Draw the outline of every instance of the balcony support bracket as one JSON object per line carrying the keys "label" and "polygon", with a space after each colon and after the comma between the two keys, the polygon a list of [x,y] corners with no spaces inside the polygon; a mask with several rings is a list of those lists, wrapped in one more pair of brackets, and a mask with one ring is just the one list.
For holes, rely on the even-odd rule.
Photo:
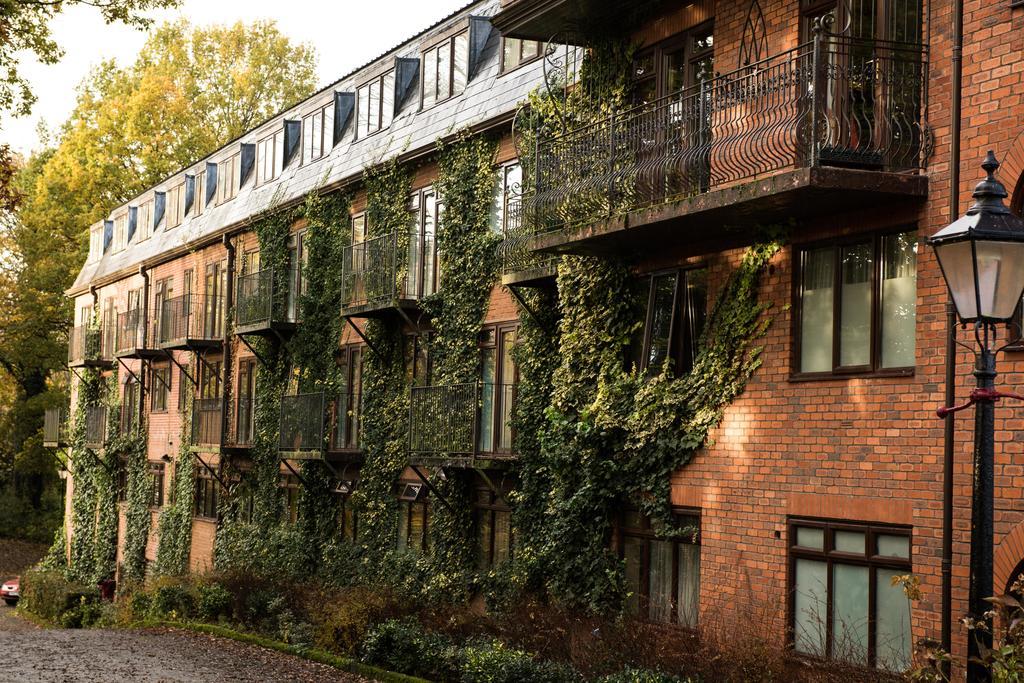
{"label": "balcony support bracket", "polygon": [[519,291],[519,285],[507,285],[506,287],[517,302],[526,312],[529,317],[547,334],[551,336],[553,332],[546,327],[527,303]]}
{"label": "balcony support bracket", "polygon": [[344,316],[344,319],[354,331],[357,335],[370,349],[376,356],[381,357],[380,353],[374,345],[364,334],[352,320],[352,318],[348,316]]}
{"label": "balcony support bracket", "polygon": [[265,358],[252,346],[243,334],[237,334],[237,336],[243,344],[256,358],[261,365],[265,368],[269,367],[269,365]]}
{"label": "balcony support bracket", "polygon": [[68,366],[71,373],[75,375],[75,376],[80,382],[84,383],[85,379],[79,373],[75,367]]}
{"label": "balcony support bracket", "polygon": [[[130,367],[124,362],[122,358],[118,357],[117,360],[118,362],[139,386],[142,387],[144,392],[148,391],[148,388],[143,385],[140,379]],[[169,392],[171,387],[167,387]]]}
{"label": "balcony support bracket", "polygon": [[[214,368],[206,361],[202,352],[198,350],[194,350],[194,355],[200,364],[205,367],[208,372],[212,374],[214,373]],[[198,383],[193,380],[193,385],[194,383],[198,387]],[[217,379],[221,379],[219,375]]]}
{"label": "balcony support bracket", "polygon": [[428,477],[423,473],[417,465],[410,465],[411,468],[420,480],[425,484],[428,489],[449,511],[453,510],[451,505],[432,483]]}
{"label": "balcony support bracket", "polygon": [[475,466],[474,470],[481,478],[487,486],[495,495],[499,497],[501,496],[501,492],[488,475],[484,469]]}
{"label": "balcony support bracket", "polygon": [[90,457],[97,463],[104,468],[109,475],[113,476],[113,472],[112,468],[97,455],[92,448],[87,448],[83,449],[89,453]]}
{"label": "balcony support bracket", "polygon": [[195,458],[210,474],[218,483],[224,492],[230,492],[230,489],[215,469],[200,457],[198,453],[193,453]]}
{"label": "balcony support bracket", "polygon": [[287,458],[283,458],[282,461],[285,465],[288,470],[294,475],[307,490],[312,490],[312,487],[310,485],[301,474],[301,473],[294,468]]}
{"label": "balcony support bracket", "polygon": [[181,364],[176,360],[172,352],[165,349],[165,352],[169,359],[190,382],[193,387],[199,386],[195,379],[189,371]]}

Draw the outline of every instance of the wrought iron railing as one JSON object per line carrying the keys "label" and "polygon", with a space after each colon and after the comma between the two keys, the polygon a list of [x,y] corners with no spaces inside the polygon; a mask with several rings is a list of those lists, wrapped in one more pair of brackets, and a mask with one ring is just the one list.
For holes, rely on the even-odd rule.
{"label": "wrought iron railing", "polygon": [[297,322],[298,298],[293,295],[293,284],[297,273],[290,269],[266,269],[240,276],[237,280],[236,298],[234,312],[235,323],[238,328],[269,328],[276,324]]}
{"label": "wrought iron railing", "polygon": [[86,406],[86,414],[85,435],[84,442],[86,447],[95,449],[102,448],[106,445],[108,433],[107,408],[104,405]]}
{"label": "wrought iron railing", "polygon": [[425,264],[423,254],[434,255],[433,242],[423,243],[423,236],[403,231],[397,231],[345,247],[342,260],[343,278],[342,307],[347,308],[369,306],[382,308],[392,306],[403,300],[416,300],[435,291],[436,283],[433,274],[434,263]]}
{"label": "wrought iron railing", "polygon": [[361,422],[362,412],[361,393],[340,393],[334,404],[334,416],[331,440],[331,449],[338,451],[356,451],[361,449]]}
{"label": "wrought iron railing", "polygon": [[220,446],[222,442],[223,418],[223,402],[221,398],[207,398],[203,399],[194,399],[193,404],[191,431],[192,436],[191,443],[195,446]]}
{"label": "wrought iron railing", "polygon": [[283,396],[281,402],[279,451],[294,454],[321,454],[326,446],[325,434],[326,420],[326,401],[324,392],[311,393]]}
{"label": "wrought iron railing", "polygon": [[103,330],[89,325],[82,325],[72,328],[69,339],[69,353],[68,357],[69,365],[79,365],[99,362],[113,358],[104,356]]}
{"label": "wrought iron railing", "polygon": [[634,108],[610,113],[600,120],[536,142],[524,206],[525,219],[531,235],[576,226],[632,211],[678,200],[795,168],[829,165],[909,173],[924,168],[932,141],[925,113],[928,66],[925,46],[817,33],[812,41],[764,60]]}
{"label": "wrought iron railing", "polygon": [[536,253],[529,248],[530,240],[533,235],[532,228],[523,221],[524,204],[521,196],[516,196],[508,201],[505,211],[502,241],[498,244],[498,255],[503,274],[530,271],[555,265],[556,260],[554,256]]}
{"label": "wrought iron railing", "polygon": [[66,407],[47,408],[44,413],[43,440],[44,447],[53,448],[63,447],[68,441],[68,411]]}
{"label": "wrought iron railing", "polygon": [[115,355],[122,355],[132,353],[139,350],[148,348],[146,344],[152,341],[147,333],[147,322],[143,309],[135,308],[117,315],[116,338],[114,350]]}
{"label": "wrought iron railing", "polygon": [[513,452],[511,426],[510,422],[515,402],[516,386],[509,384],[476,383],[412,387],[410,399],[410,441],[409,450],[411,454],[426,457],[474,457],[484,455],[491,457],[510,456]]}
{"label": "wrought iron railing", "polygon": [[167,299],[159,304],[158,343],[167,346],[199,341],[211,343],[221,341],[224,335],[224,315],[225,299],[220,296],[208,296],[192,294]]}

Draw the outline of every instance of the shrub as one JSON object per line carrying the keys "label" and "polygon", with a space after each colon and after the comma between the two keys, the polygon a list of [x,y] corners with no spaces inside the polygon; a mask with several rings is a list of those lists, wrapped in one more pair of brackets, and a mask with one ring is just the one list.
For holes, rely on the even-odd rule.
{"label": "shrub", "polygon": [[84,594],[79,594],[77,602],[71,605],[59,615],[58,622],[63,628],[86,628],[96,625],[105,619],[107,612],[99,600],[97,595],[95,599],[91,599]]}
{"label": "shrub", "polygon": [[461,649],[459,656],[460,679],[462,683],[518,683],[524,681],[535,683],[574,683],[583,679],[569,667],[547,661],[537,661],[526,652],[509,648],[496,641],[471,644]]}
{"label": "shrub", "polygon": [[316,629],[315,643],[318,648],[351,656],[356,655],[369,629],[382,622],[403,615],[403,610],[399,603],[387,592],[362,587],[346,590],[338,594],[321,594],[310,610],[310,617]]}
{"label": "shrub", "polygon": [[217,582],[201,584],[198,588],[198,597],[196,611],[198,618],[205,621],[218,621],[223,618],[229,618],[232,610],[233,596],[225,587]]}
{"label": "shrub", "polygon": [[362,646],[362,659],[367,663],[397,672],[439,680],[458,680],[457,654],[449,639],[439,634],[427,633],[416,619],[409,617],[401,619],[389,619],[368,632]]}
{"label": "shrub", "polygon": [[[61,623],[63,613],[77,609],[81,613],[82,606],[99,602],[100,596],[97,588],[78,583],[67,581],[62,572],[50,570],[32,570],[23,576],[21,582],[21,605],[27,610],[49,621]],[[82,613],[69,618],[71,623],[81,625]]]}
{"label": "shrub", "polygon": [[680,678],[655,671],[644,669],[640,669],[628,667],[619,673],[609,675],[601,678],[599,683],[684,683]]}
{"label": "shrub", "polygon": [[187,585],[179,583],[170,583],[157,586],[151,597],[150,613],[154,616],[175,619],[187,619],[193,616],[195,612],[195,599]]}

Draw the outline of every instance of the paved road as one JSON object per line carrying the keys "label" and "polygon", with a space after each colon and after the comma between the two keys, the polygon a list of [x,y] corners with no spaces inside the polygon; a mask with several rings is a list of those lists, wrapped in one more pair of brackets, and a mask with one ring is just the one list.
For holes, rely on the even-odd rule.
{"label": "paved road", "polygon": [[167,629],[139,630],[87,630],[41,629],[15,614],[13,610],[0,604],[0,646],[4,652],[0,664],[0,681],[7,683],[215,683],[267,682],[310,683],[331,682],[364,683],[366,679],[329,667],[265,649],[203,634]]}

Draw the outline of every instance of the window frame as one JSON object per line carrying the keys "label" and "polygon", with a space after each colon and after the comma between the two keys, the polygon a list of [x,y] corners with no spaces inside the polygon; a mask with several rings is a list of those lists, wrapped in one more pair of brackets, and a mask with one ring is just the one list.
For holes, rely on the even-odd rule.
{"label": "window frame", "polygon": [[[787,517],[786,554],[787,558],[786,599],[787,620],[786,625],[787,643],[797,656],[819,661],[831,661],[834,631],[832,615],[833,607],[833,564],[843,564],[869,568],[867,667],[877,668],[877,590],[876,569],[891,569],[911,573],[914,559],[914,539],[912,526],[874,522],[798,517]],[[795,651],[796,624],[796,563],[799,558],[826,563],[827,589],[825,605],[826,637],[824,657]],[[877,555],[877,539],[878,535],[905,536],[908,540],[908,558]],[[865,534],[865,551],[863,555],[834,550],[835,531],[851,531]],[[822,551],[796,545],[796,528],[821,528],[824,533]]]}
{"label": "window frame", "polygon": [[[469,29],[464,29],[432,45],[423,51],[421,55],[421,68],[420,89],[421,101],[425,110],[448,101],[463,94],[469,85]],[[435,72],[433,81],[434,93],[428,104],[426,69],[428,65],[428,56],[438,54],[443,49],[447,51],[448,65],[447,81],[448,85],[448,94],[441,98],[439,87],[440,60],[435,56],[433,61]],[[457,40],[461,38],[466,44],[465,54],[466,62],[464,66],[465,82],[460,90],[456,90],[455,78],[456,72],[456,62],[458,55]]]}
{"label": "window frame", "polygon": [[[519,381],[519,367],[515,360],[514,350],[519,341],[520,325],[517,320],[485,325],[481,331],[478,346],[480,353],[480,367],[478,371],[478,381],[483,385],[483,367],[484,351],[493,350],[494,376],[492,401],[491,432],[490,444],[482,444],[484,411],[481,405],[477,412],[481,421],[477,446],[482,453],[508,456],[515,453],[516,433],[512,423],[508,424],[509,432],[509,444],[507,448],[502,448],[502,435],[505,425],[502,424],[505,396],[500,388],[506,385],[517,388]],[[511,333],[512,337],[510,353],[512,362],[512,378],[506,378],[502,361],[506,347],[506,335]],[[509,398],[512,402],[509,412],[514,416],[516,389]]]}
{"label": "window frame", "polygon": [[195,386],[189,376],[190,370],[190,364],[184,363],[179,367],[178,396],[178,412],[184,414],[188,408],[187,402],[189,397],[189,393],[190,387],[193,398],[195,394]]}
{"label": "window frame", "polygon": [[184,222],[185,214],[184,208],[185,200],[185,185],[183,181],[169,188],[166,193],[165,229],[172,229],[178,227]]}
{"label": "window frame", "polygon": [[280,519],[281,523],[292,525],[297,524],[300,518],[299,502],[301,495],[301,483],[298,477],[292,474],[285,474],[281,473],[279,481],[279,493],[281,500]]}
{"label": "window frame", "polygon": [[148,507],[151,509],[159,509],[163,507],[165,500],[165,487],[166,467],[163,462],[153,461],[148,461],[148,473],[150,477],[151,487]]}
{"label": "window frame", "polygon": [[[907,233],[917,235],[919,249],[922,242],[916,226],[902,226],[830,239],[793,244],[791,254],[792,270],[791,295],[792,309],[790,338],[791,344],[791,364],[790,381],[805,381],[839,379],[851,377],[906,377],[915,375],[917,365],[887,368],[881,367],[882,301],[881,291],[882,249],[885,238]],[[843,248],[870,242],[874,261],[871,276],[871,326],[868,365],[839,367],[840,360],[842,309],[842,276],[841,259]],[[805,257],[807,253],[830,246],[833,250],[832,369],[825,371],[806,371],[801,370],[803,343],[802,336]],[[915,298],[918,290],[917,283],[920,267],[918,262],[915,271]],[[918,340],[915,333],[915,359]],[[915,329],[919,319],[915,313]]]}
{"label": "window frame", "polygon": [[[513,560],[515,548],[515,530],[511,520],[511,508],[502,496],[485,486],[476,489],[472,504],[472,510],[476,550],[480,551],[481,529],[481,516],[486,514],[489,518],[488,548],[486,557],[477,556],[477,568],[481,570],[488,570],[499,566],[501,562],[495,563],[495,553],[497,541],[496,522],[499,514],[508,515],[509,525],[508,545],[507,556],[502,562]],[[481,495],[486,496],[486,500],[481,500]]]}
{"label": "window frame", "polygon": [[240,151],[224,158],[217,164],[216,193],[215,201],[217,206],[233,199],[237,196],[239,189],[240,167]]}
{"label": "window frame", "polygon": [[[302,147],[301,161],[302,165],[324,158],[329,154],[332,141],[329,134],[333,135],[333,130],[327,131],[328,112],[332,110],[332,105],[328,104],[317,108],[303,116],[301,125]],[[319,137],[320,151],[318,155],[313,155],[313,145],[314,139],[311,134],[315,134]],[[320,116],[319,129],[317,131],[316,121],[316,116]],[[307,157],[307,142],[309,153]]]}
{"label": "window frame", "polygon": [[198,519],[214,521],[218,519],[220,493],[218,489],[218,483],[209,472],[199,471],[195,475],[195,483],[193,489],[193,518]]}
{"label": "window frame", "polygon": [[[416,500],[398,500],[399,521],[397,525],[396,546],[397,550],[425,556],[430,554],[430,528],[431,504],[429,498],[423,490]],[[416,514],[422,514],[422,534],[418,548],[409,543],[413,539],[411,535],[412,522]],[[404,527],[401,522],[402,515],[406,516]],[[405,536],[403,540],[403,529]]]}
{"label": "window frame", "polygon": [[[256,159],[255,163],[256,179],[255,186],[260,187],[277,179],[283,170],[283,158],[284,132],[283,128],[274,131],[259,139],[256,144]],[[267,173],[268,163],[267,156],[269,152],[269,177]]]}
{"label": "window frame", "polygon": [[[391,68],[359,85],[356,89],[356,110],[355,114],[356,130],[356,139],[359,140],[368,138],[390,128],[396,114],[393,108],[388,118],[388,124],[384,125],[384,97],[385,87],[390,75],[392,91],[395,86],[396,70]],[[371,95],[373,83],[378,85],[378,98],[376,103],[377,113],[377,127],[371,129],[368,116],[366,120],[366,132],[360,130],[360,117],[362,113],[361,97],[360,95],[364,88],[367,90],[367,105],[368,111],[372,110],[373,101]],[[394,100],[394,92],[392,92],[392,108],[396,106]]]}
{"label": "window frame", "polygon": [[[672,362],[671,376],[682,377],[692,371],[692,365],[700,351],[698,345],[709,315],[708,307],[709,295],[707,284],[710,273],[707,263],[698,263],[644,273],[641,279],[646,281],[646,301],[644,305],[644,314],[642,336],[639,340],[639,356],[633,359],[639,371],[657,375],[661,374],[661,368],[651,368],[650,363],[650,347],[652,339],[655,289],[654,283],[657,278],[674,275],[676,279],[671,308],[666,359]],[[693,274],[703,270],[705,293],[703,305],[703,323],[695,338],[691,337],[687,343],[687,330],[693,327],[690,313],[692,306],[688,305],[690,280]],[[688,348],[691,352],[692,359],[683,358]],[[676,327],[681,324],[683,329],[677,331]]]}
{"label": "window frame", "polygon": [[[164,413],[168,411],[170,400],[170,393],[171,373],[169,364],[166,366],[152,366],[150,369],[150,389],[151,393],[150,408],[150,413]],[[163,378],[163,382],[157,379],[158,374]]]}
{"label": "window frame", "polygon": [[[537,61],[544,56],[545,50],[543,41],[514,38],[507,38],[503,36],[501,41],[500,50],[500,63],[499,74],[502,75],[513,72],[519,68]],[[506,60],[506,43],[511,40],[519,41],[519,55],[518,59],[514,65],[509,65]],[[523,48],[526,43],[537,43],[537,54],[524,60],[523,57]]]}

